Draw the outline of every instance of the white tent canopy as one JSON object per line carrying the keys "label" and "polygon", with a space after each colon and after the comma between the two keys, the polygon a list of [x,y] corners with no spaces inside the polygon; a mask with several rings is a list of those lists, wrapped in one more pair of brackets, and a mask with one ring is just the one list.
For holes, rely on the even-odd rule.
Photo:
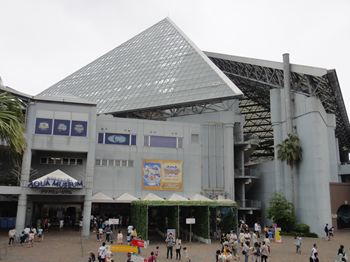
{"label": "white tent canopy", "polygon": [[73,182],[78,182],[77,180],[65,173],[59,169],[58,169],[54,171],[37,179],[33,180],[33,182],[36,181],[40,182],[44,181],[48,179],[56,179],[67,180],[71,180]]}
{"label": "white tent canopy", "polygon": [[172,194],[168,199],[170,201],[187,201],[189,200],[185,197],[178,194],[174,194],[176,193]]}
{"label": "white tent canopy", "polygon": [[200,194],[196,194],[194,195],[191,197],[190,196],[190,200],[199,201],[214,201]]}
{"label": "white tent canopy", "polygon": [[50,173],[32,181],[28,184],[28,187],[35,188],[82,188],[83,185],[82,182],[70,176],[62,171],[58,169]]}
{"label": "white tent canopy", "polygon": [[128,193],[125,193],[121,195],[114,201],[117,203],[131,203],[132,201],[139,200],[138,198]]}
{"label": "white tent canopy", "polygon": [[142,200],[157,201],[164,201],[164,199],[153,193],[150,193],[146,195]]}
{"label": "white tent canopy", "polygon": [[92,202],[95,203],[111,203],[115,201],[110,197],[100,192],[99,192],[97,193],[96,194],[92,196]]}

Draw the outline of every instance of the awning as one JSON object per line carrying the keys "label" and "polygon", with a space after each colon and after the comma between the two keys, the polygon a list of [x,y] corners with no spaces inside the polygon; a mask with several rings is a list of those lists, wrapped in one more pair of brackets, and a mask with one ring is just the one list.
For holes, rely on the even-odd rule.
{"label": "awning", "polygon": [[219,194],[217,201],[217,202],[221,203],[230,204],[236,204],[236,202],[234,200],[226,198],[220,195]]}
{"label": "awning", "polygon": [[84,187],[82,181],[79,181],[60,170],[58,168],[57,170],[50,173],[41,177],[30,182],[29,181],[28,187],[35,188],[80,188]]}
{"label": "awning", "polygon": [[112,203],[115,201],[112,198],[100,192],[96,193],[96,194],[92,196],[92,202],[95,203]]}
{"label": "awning", "polygon": [[170,201],[188,201],[188,199],[183,196],[182,196],[178,194],[173,194],[167,199]]}
{"label": "awning", "polygon": [[138,198],[130,194],[126,193],[125,193],[121,195],[114,201],[117,203],[131,203],[132,201],[139,200]]}
{"label": "awning", "polygon": [[214,201],[200,194],[196,194],[194,195],[191,197],[190,196],[190,200],[195,201]]}
{"label": "awning", "polygon": [[146,195],[142,200],[157,201],[164,201],[164,199],[153,193],[150,193]]}

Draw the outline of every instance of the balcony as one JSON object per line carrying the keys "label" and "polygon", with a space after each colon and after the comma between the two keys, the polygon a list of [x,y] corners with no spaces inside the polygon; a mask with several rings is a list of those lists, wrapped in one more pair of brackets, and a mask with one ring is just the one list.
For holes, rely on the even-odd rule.
{"label": "balcony", "polygon": [[236,201],[238,205],[238,209],[241,210],[257,210],[261,209],[261,201],[259,200],[250,200],[246,199],[244,200],[238,200]]}

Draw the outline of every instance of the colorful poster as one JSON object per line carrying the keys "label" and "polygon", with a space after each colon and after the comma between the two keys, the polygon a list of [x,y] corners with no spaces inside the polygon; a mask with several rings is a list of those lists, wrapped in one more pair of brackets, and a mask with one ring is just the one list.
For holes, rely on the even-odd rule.
{"label": "colorful poster", "polygon": [[176,160],[143,160],[142,174],[143,178],[142,185],[143,189],[148,190],[153,190],[176,191],[182,191],[183,184],[182,181],[182,161]]}

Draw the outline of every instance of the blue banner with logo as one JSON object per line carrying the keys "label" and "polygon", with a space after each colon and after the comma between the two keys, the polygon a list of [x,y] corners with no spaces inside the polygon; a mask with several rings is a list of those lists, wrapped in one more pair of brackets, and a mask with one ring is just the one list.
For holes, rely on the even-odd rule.
{"label": "blue banner with logo", "polygon": [[71,130],[71,136],[87,136],[87,121],[72,121]]}
{"label": "blue banner with logo", "polygon": [[52,134],[52,119],[42,118],[36,118],[35,133],[38,134]]}
{"label": "blue banner with logo", "polygon": [[112,144],[125,145],[129,145],[130,143],[130,136],[129,134],[111,133],[106,133],[105,136],[105,144]]}
{"label": "blue banner with logo", "polygon": [[63,135],[68,136],[70,131],[70,120],[55,119],[54,121],[54,125],[53,134],[56,135]]}

